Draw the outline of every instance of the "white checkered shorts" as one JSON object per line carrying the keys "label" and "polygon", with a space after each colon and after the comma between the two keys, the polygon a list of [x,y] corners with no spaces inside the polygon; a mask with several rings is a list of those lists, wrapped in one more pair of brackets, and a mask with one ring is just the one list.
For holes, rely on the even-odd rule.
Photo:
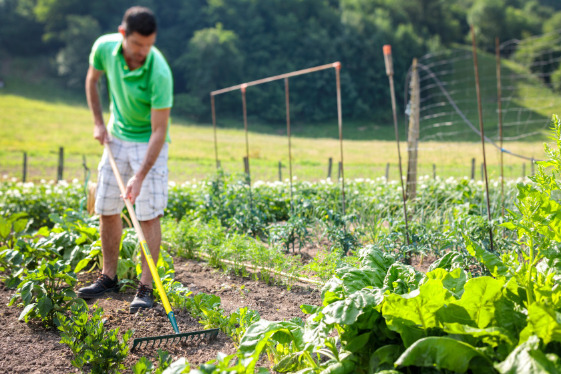
{"label": "white checkered shorts", "polygon": [[[147,175],[143,182],[140,193],[135,202],[135,211],[139,221],[147,221],[162,216],[168,200],[168,170],[167,166],[168,152],[167,142],[163,147],[157,160]],[[101,215],[113,215],[120,214],[125,205],[115,177],[108,159],[107,153],[105,150],[98,167],[98,180],[95,204],[95,212]],[[140,167],[148,148],[148,143],[129,142],[113,138],[109,143],[124,184],[126,185],[128,181]]]}

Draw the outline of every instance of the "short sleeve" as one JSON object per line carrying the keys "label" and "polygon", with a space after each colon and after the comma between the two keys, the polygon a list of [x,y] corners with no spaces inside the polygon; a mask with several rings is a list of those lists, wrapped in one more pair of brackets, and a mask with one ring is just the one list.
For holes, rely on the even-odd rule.
{"label": "short sleeve", "polygon": [[153,74],[152,79],[152,86],[151,109],[160,109],[171,108],[173,104],[173,79],[171,71],[168,65],[164,63],[165,66],[158,69],[156,74]]}
{"label": "short sleeve", "polygon": [[92,48],[89,58],[89,64],[95,68],[97,70],[104,71],[105,69],[103,61],[103,54],[101,53],[102,41],[100,37],[99,39],[97,39]]}

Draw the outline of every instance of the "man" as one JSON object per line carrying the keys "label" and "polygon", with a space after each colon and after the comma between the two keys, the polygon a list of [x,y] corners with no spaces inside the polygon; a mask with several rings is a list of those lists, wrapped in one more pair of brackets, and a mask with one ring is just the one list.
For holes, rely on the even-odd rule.
{"label": "man", "polygon": [[[94,283],[78,290],[77,296],[86,299],[98,298],[109,292],[118,292],[117,268],[122,230],[121,212],[124,206],[123,198],[128,198],[135,206],[135,212],[140,223],[152,256],[156,261],[159,254],[161,235],[160,219],[167,204],[167,180],[168,128],[173,86],[171,71],[164,57],[154,46],[157,31],[155,17],[151,10],[143,7],[132,7],[126,11],[118,33],[101,36],[94,44],[89,59],[90,66],[86,78],[86,94],[88,103],[94,119],[94,138],[103,145],[107,143],[111,148],[120,172],[126,184],[126,196],[122,197],[105,151],[98,167],[98,180],[95,209],[100,216],[100,229],[103,257],[102,273]],[[142,273],[137,293],[129,308],[133,314],[141,308],[153,307],[152,277],[145,259],[142,254]],[[110,98],[110,118],[106,127],[103,118],[97,83],[104,72],[107,76]]]}

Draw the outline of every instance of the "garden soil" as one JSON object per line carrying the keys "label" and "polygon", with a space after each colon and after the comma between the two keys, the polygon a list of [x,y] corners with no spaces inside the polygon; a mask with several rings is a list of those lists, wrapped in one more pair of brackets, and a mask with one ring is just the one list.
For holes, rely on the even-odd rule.
{"label": "garden soil", "polygon": [[[279,320],[286,320],[296,317],[306,318],[299,306],[303,304],[321,305],[320,293],[315,287],[304,284],[295,284],[288,291],[286,286],[278,285],[268,285],[251,277],[240,277],[211,268],[206,263],[189,260],[175,259],[176,279],[195,293],[202,292],[219,296],[222,301],[222,307],[228,314],[243,306],[258,311],[262,319],[274,321]],[[13,291],[0,286],[0,373],[73,373],[80,372],[70,364],[73,356],[68,346],[60,343],[60,334],[56,329],[48,330],[37,324],[32,323],[26,324],[17,320],[22,308],[7,306]],[[112,328],[119,328],[121,333],[129,329],[134,329],[133,338],[172,334],[173,330],[161,305],[147,311],[141,311],[135,314],[129,314],[128,308],[136,292],[131,288],[97,301],[98,305],[103,308],[107,327]],[[237,349],[228,336],[220,332],[216,340],[184,343],[163,347],[175,360],[183,356],[194,367],[216,358],[218,353],[233,354]],[[184,310],[174,310],[180,331],[185,332],[201,330],[204,328]],[[158,362],[155,349],[143,349],[130,353],[124,364],[126,368],[130,368],[144,355],[154,363]],[[96,274],[88,273],[81,273],[79,277],[79,287],[96,279]],[[95,301],[88,301],[92,306]]]}

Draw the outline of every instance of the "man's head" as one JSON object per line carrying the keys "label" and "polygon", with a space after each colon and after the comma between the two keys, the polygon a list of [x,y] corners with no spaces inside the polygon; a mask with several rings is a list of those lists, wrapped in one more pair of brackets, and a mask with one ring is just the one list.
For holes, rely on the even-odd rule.
{"label": "man's head", "polygon": [[148,54],[156,39],[156,33],[157,27],[155,17],[152,11],[146,7],[135,6],[127,10],[123,18],[122,23],[119,27],[119,31],[123,36],[123,53],[128,63],[133,65],[132,68],[136,68],[144,63]]}
{"label": "man's head", "polygon": [[149,36],[157,31],[157,26],[155,17],[152,11],[145,7],[135,6],[128,9],[125,13],[121,25],[125,32],[125,36],[128,36],[136,32],[137,33],[143,36]]}

